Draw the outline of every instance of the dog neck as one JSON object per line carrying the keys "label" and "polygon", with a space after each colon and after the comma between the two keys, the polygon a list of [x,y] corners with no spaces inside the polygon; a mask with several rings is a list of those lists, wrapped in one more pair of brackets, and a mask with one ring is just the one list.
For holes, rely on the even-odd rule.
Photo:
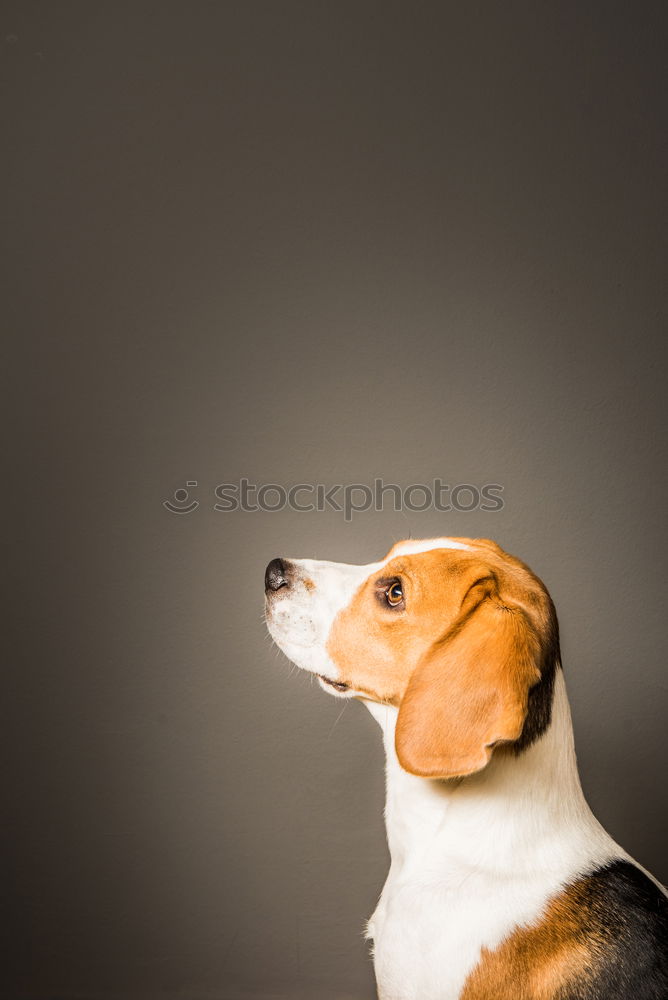
{"label": "dog neck", "polygon": [[607,859],[613,847],[620,851],[592,814],[583,795],[577,768],[570,711],[561,667],[557,669],[550,725],[532,745],[517,755],[510,746],[496,750],[489,764],[481,771],[463,778],[438,780],[418,777],[404,771],[397,760],[394,742],[397,709],[369,702],[365,703],[383,730],[386,759],[387,791],[385,817],[393,872],[408,874],[410,869],[427,867],[461,880],[473,872],[486,871],[515,878],[528,877],[537,870],[577,867],[578,863]]}

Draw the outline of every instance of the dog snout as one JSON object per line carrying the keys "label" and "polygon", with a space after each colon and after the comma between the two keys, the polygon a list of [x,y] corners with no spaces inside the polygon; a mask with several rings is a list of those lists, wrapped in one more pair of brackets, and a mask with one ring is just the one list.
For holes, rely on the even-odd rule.
{"label": "dog snout", "polygon": [[290,565],[288,561],[280,558],[273,558],[266,567],[265,576],[265,591],[268,593],[277,591],[284,587],[290,587]]}

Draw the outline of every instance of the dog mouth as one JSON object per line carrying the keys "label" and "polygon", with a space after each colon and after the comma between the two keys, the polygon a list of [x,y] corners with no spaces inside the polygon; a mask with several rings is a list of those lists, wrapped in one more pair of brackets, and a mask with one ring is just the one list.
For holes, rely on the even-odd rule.
{"label": "dog mouth", "polygon": [[317,674],[318,678],[325,684],[330,687],[339,692],[343,692],[349,690],[350,685],[344,682],[335,681],[321,674]]}

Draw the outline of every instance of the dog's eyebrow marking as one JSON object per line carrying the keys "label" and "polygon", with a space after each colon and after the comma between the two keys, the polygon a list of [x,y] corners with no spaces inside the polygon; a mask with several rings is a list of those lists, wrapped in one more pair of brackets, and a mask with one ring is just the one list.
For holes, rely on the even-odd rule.
{"label": "dog's eyebrow marking", "polygon": [[422,541],[406,541],[397,543],[392,549],[385,561],[386,562],[394,558],[398,555],[408,555],[417,554],[438,549],[457,549],[471,551],[472,547],[464,543],[448,538],[441,538]]}

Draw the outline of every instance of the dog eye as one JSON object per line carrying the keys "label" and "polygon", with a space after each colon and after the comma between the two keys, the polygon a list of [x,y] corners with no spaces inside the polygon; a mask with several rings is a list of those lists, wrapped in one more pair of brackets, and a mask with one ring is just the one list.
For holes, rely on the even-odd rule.
{"label": "dog eye", "polygon": [[400,581],[396,581],[390,585],[385,592],[386,601],[390,607],[395,607],[402,603],[403,599],[403,589]]}

